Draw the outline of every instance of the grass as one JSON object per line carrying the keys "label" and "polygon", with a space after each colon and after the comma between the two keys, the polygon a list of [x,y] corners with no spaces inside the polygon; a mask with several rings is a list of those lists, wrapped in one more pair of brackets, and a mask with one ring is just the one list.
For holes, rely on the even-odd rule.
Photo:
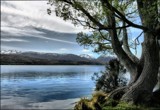
{"label": "grass", "polygon": [[104,106],[102,110],[160,110],[160,108],[148,107],[141,105],[135,105],[129,104],[125,102],[118,102],[120,103],[116,106],[115,107],[111,106]]}
{"label": "grass", "polygon": [[147,106],[137,105],[139,106],[135,105],[129,104],[125,102],[122,102],[111,99],[108,99],[108,95],[102,92],[97,92],[93,94],[91,99],[85,98],[81,98],[81,99],[76,105],[74,109],[77,110],[160,110],[160,108],[146,107]]}

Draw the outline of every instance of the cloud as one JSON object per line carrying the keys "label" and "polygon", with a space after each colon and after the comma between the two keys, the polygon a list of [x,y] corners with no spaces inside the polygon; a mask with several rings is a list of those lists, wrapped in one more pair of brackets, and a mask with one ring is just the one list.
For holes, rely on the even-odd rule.
{"label": "cloud", "polygon": [[[47,5],[47,1],[1,1],[1,39],[2,37],[1,47],[4,49],[11,49],[25,51],[31,51],[29,50],[44,52],[58,52],[62,53],[65,52],[75,54],[82,54],[82,51],[88,54],[90,50],[83,50],[83,47],[81,47],[77,44],[76,39],[76,33],[82,31],[88,31],[83,29],[83,27],[75,27],[71,22],[67,21],[67,22],[56,16],[54,12],[50,15],[47,14],[47,9],[51,6]],[[53,6],[52,9],[54,8]]]}
{"label": "cloud", "polygon": [[[27,35],[31,37],[37,35],[44,34],[46,34],[40,31],[35,30],[32,26],[32,29],[30,26],[29,28],[25,27],[20,28],[20,27],[5,26],[1,26],[1,31],[7,33],[4,35],[6,36],[6,34],[8,35],[16,36],[19,37],[25,35]],[[2,34],[3,36],[3,33]]]}
{"label": "cloud", "polygon": [[60,51],[65,52],[69,50],[66,48],[61,48]]}
{"label": "cloud", "polygon": [[25,40],[12,38],[8,39],[1,38],[1,42],[30,42],[26,40]]}
{"label": "cloud", "polygon": [[55,53],[59,53],[63,54],[70,53],[70,51],[74,51],[72,49],[68,48],[59,48],[61,49],[57,49]]}
{"label": "cloud", "polygon": [[95,58],[94,54],[93,53],[89,53],[91,54],[87,54],[90,56],[94,58]]}
{"label": "cloud", "polygon": [[24,51],[23,47],[17,47],[5,45],[3,45],[2,47],[1,45],[1,50],[13,50]]}
{"label": "cloud", "polygon": [[87,49],[83,49],[82,52],[87,53],[91,51]]}
{"label": "cloud", "polygon": [[55,41],[59,42],[72,44],[77,45],[77,43],[69,41],[61,40],[62,39],[49,38],[41,36],[41,37],[39,35],[39,38],[45,38],[43,39]]}
{"label": "cloud", "polygon": [[[2,22],[3,20],[2,26],[8,26],[12,25],[14,27],[20,27],[31,26],[31,25],[35,27],[47,29],[51,29],[55,31],[72,33],[79,32],[80,29],[82,32],[83,28],[81,27],[77,28],[70,22],[66,22],[60,18],[55,16],[54,12],[52,15],[48,15],[46,10],[47,10],[48,7],[49,9],[49,5],[47,5],[47,1],[2,1],[1,10]],[[12,6],[12,7],[10,6],[11,4]]]}
{"label": "cloud", "polygon": [[[42,32],[43,31],[38,31],[33,28],[21,28],[7,27],[2,27],[2,31],[3,33],[4,32],[8,34],[6,35],[4,35],[3,34],[2,32],[2,34],[4,38],[6,36],[7,36],[7,35],[12,35],[12,37],[16,37],[14,36],[24,38],[24,36],[27,36],[27,38],[31,37],[32,38],[38,38],[46,40],[59,42],[64,43],[72,44],[77,45],[77,43],[75,42],[65,40],[61,39],[54,38],[50,38],[48,37],[53,35],[51,35],[45,36],[46,33]],[[24,42],[25,40],[11,38],[9,39],[4,39],[1,41],[11,41],[9,42],[14,41],[22,41]]]}

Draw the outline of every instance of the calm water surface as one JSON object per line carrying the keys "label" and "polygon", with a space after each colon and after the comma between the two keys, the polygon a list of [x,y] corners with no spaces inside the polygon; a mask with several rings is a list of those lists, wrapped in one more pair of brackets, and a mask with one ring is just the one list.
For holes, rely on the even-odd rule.
{"label": "calm water surface", "polygon": [[91,80],[91,76],[96,72],[104,71],[106,67],[102,66],[19,66],[21,65],[14,66],[10,66],[4,65],[2,66],[1,67],[1,108],[4,109],[25,109],[29,108],[36,109],[63,109],[72,108],[77,100],[82,97],[89,97],[94,90],[95,85],[94,81]]}

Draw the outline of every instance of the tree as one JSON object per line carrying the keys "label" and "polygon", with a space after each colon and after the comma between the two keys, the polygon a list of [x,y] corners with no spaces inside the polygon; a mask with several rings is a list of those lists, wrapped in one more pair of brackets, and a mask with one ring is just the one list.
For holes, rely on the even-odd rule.
{"label": "tree", "polygon": [[[54,3],[56,15],[63,18],[64,20],[68,20],[72,22],[76,26],[81,25],[85,28],[89,29],[93,32],[87,33],[82,33],[82,32],[78,34],[77,41],[82,45],[87,46],[91,46],[95,47],[95,52],[111,52],[115,53],[119,60],[126,68],[130,73],[131,79],[129,85],[125,87],[114,90],[111,94],[114,95],[118,93],[118,91],[125,91],[121,98],[121,100],[132,103],[136,104],[137,103],[147,102],[151,101],[153,89],[157,83],[157,79],[159,64],[159,48],[158,39],[160,39],[160,19],[159,8],[160,0],[93,0],[95,1],[89,0],[49,0],[49,4],[53,5]],[[137,58],[131,51],[132,46],[129,42],[129,38],[128,29],[129,27],[136,28],[142,30],[142,33],[134,41],[138,43],[139,37],[143,37],[144,40],[141,45],[142,47],[142,53],[141,58]],[[138,24],[132,21],[134,16],[139,16],[141,23]],[[49,14],[52,12],[48,9]]]}
{"label": "tree", "polygon": [[127,85],[127,79],[123,76],[126,72],[126,70],[123,65],[121,65],[117,59],[112,59],[108,62],[107,62],[106,66],[106,70],[102,72],[98,73],[94,73],[93,77],[92,75],[92,81],[93,79],[96,83],[96,85],[95,90],[98,91],[102,91],[106,93],[109,93],[115,89],[119,87],[122,87]]}

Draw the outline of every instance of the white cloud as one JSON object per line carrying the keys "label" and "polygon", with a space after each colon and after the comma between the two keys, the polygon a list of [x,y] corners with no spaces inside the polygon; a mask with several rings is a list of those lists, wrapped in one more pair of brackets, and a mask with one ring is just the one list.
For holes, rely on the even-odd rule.
{"label": "white cloud", "polygon": [[[58,39],[53,38],[49,38],[41,36],[38,36],[38,38],[43,38],[43,39],[55,41],[65,43],[77,45],[77,43],[69,41]],[[37,37],[36,35],[35,37]]]}
{"label": "white cloud", "polygon": [[67,48],[62,48],[58,49],[53,52],[58,53],[65,54],[63,53],[67,54],[65,53],[70,53],[71,49]]}
{"label": "white cloud", "polygon": [[[1,6],[1,10],[2,26],[8,26],[12,25],[13,27],[17,27],[34,26],[40,28],[51,29],[55,31],[64,32],[72,33],[75,32],[79,32],[79,30],[83,30],[83,28],[81,27],[77,28],[73,26],[74,25],[69,22],[66,22],[61,19],[62,18],[56,17],[54,13],[52,15],[48,15],[46,10],[47,10],[48,7],[49,9],[49,5],[47,5],[47,1],[3,1]],[[10,5],[14,6],[15,7],[10,7]]]}
{"label": "white cloud", "polygon": [[89,53],[88,55],[94,58],[94,57],[93,53]]}
{"label": "white cloud", "polygon": [[83,53],[87,53],[91,51],[88,49],[83,49],[82,51]]}
{"label": "white cloud", "polygon": [[[20,28],[8,27],[2,27],[2,31],[9,33],[17,37],[24,37],[25,36],[30,37],[34,38],[32,37],[36,38],[40,38],[46,40],[57,41],[58,42],[72,44],[77,45],[77,43],[75,42],[64,40],[62,39],[50,38],[43,36],[44,33],[40,31],[34,30],[36,29],[28,28],[22,28],[18,29]],[[19,39],[15,39],[13,38],[11,39],[3,39],[3,41],[16,41],[14,40],[19,41],[23,41],[24,43],[24,40]]]}
{"label": "white cloud", "polygon": [[1,38],[1,41],[6,42],[30,42],[26,40],[11,38],[9,39],[5,39]]}
{"label": "white cloud", "polygon": [[31,28],[27,28],[13,27],[1,26],[1,31],[8,33],[8,34],[12,34],[13,36],[17,36],[18,37],[24,35],[33,36],[41,34],[45,34],[43,32],[35,30],[36,29]]}
{"label": "white cloud", "polygon": [[[68,21],[66,22],[60,18],[55,16],[55,14],[49,15],[47,13],[47,9],[51,6],[47,5],[47,1],[1,1],[1,29],[2,33],[1,34],[4,42],[2,42],[2,48],[5,49],[15,49],[25,51],[31,50],[36,51],[54,52],[56,53],[60,52],[63,53],[63,52],[76,54],[80,54],[84,52],[90,55],[91,51],[84,49],[77,44],[75,39],[76,35],[72,36],[72,34],[67,36],[64,35],[67,35],[66,33],[76,33],[82,31],[88,31],[83,29],[83,27],[74,27],[74,25]],[[25,44],[27,43],[16,43],[19,45],[16,45],[15,41],[18,42],[23,41],[21,42],[26,42],[25,40],[29,41],[30,46]],[[59,34],[53,35],[52,31],[64,32],[63,33],[62,35],[62,32],[60,37]],[[32,47],[31,44],[32,46],[32,43],[37,43],[37,45]],[[5,43],[7,42],[11,42],[14,41],[13,43]],[[37,38],[37,42],[35,42],[36,40]],[[44,47],[41,46],[44,45]],[[52,43],[53,45],[50,44]]]}
{"label": "white cloud", "polygon": [[69,50],[65,48],[61,48],[60,51],[65,52]]}
{"label": "white cloud", "polygon": [[22,47],[17,47],[15,48],[14,46],[10,46],[4,45],[2,47],[1,45],[1,50],[11,50],[24,51],[24,48]]}

